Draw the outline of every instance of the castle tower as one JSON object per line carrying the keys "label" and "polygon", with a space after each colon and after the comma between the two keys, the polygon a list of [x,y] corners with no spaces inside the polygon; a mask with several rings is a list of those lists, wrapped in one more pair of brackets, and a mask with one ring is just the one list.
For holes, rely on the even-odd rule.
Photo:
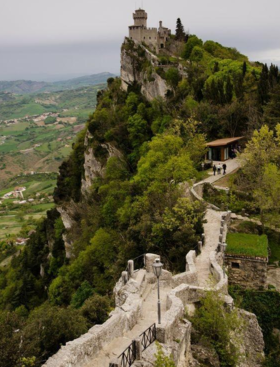
{"label": "castle tower", "polygon": [[147,20],[148,16],[145,10],[141,9],[137,9],[133,15],[134,21],[134,26],[138,26],[142,27],[147,28]]}

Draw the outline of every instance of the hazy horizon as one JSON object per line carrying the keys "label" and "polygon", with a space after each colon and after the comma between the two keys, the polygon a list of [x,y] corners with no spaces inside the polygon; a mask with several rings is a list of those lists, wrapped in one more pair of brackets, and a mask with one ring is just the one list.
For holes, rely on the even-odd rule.
{"label": "hazy horizon", "polygon": [[[25,79],[43,81],[54,81],[103,72],[110,72],[114,74],[119,74],[120,61],[120,47],[124,38],[128,33],[128,26],[132,24],[132,12],[138,7],[142,5],[141,1],[121,0],[122,4],[109,0],[105,0],[101,3],[94,0],[80,0],[79,3],[72,0],[49,0],[47,4],[37,0],[0,0],[1,8],[0,37],[0,80],[12,80]],[[242,53],[248,55],[251,61],[272,62],[280,65],[280,45],[278,37],[280,33],[280,23],[278,19],[280,4],[277,0],[269,0],[267,7],[259,0],[236,1],[232,4],[224,0],[214,0],[210,3],[206,0],[202,0],[198,3],[187,3],[182,0],[176,0],[172,2],[153,0],[148,2],[144,2],[143,6],[148,13],[148,26],[158,26],[159,19],[174,32],[177,17],[181,18],[185,28],[205,41],[211,39],[229,47],[235,47]]]}

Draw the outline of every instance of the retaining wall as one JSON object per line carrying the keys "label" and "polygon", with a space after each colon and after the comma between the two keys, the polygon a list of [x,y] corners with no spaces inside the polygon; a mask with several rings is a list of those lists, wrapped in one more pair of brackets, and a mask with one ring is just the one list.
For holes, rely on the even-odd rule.
{"label": "retaining wall", "polygon": [[101,325],[96,325],[90,329],[87,333],[76,339],[67,343],[53,356],[49,358],[43,367],[82,367],[86,365],[99,354],[101,349],[115,339],[124,335],[124,333],[130,330],[134,327],[141,315],[143,299],[141,297],[146,290],[147,282],[147,271],[142,269],[135,275],[135,279],[132,278],[124,285],[122,277],[116,285],[116,299],[119,305],[115,310],[111,312],[110,317],[106,322]]}

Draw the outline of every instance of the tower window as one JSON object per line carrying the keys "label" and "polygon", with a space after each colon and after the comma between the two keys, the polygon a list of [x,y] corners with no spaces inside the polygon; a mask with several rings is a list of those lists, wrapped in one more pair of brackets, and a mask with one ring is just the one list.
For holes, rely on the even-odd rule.
{"label": "tower window", "polygon": [[148,38],[151,39],[151,37]]}

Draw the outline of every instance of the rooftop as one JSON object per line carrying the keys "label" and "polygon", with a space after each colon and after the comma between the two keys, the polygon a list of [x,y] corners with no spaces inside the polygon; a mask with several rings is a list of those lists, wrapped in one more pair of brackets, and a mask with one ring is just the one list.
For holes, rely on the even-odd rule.
{"label": "rooftop", "polygon": [[233,255],[253,257],[257,257],[268,258],[268,240],[266,235],[259,236],[259,235],[240,233],[227,233],[227,243],[226,254]]}
{"label": "rooftop", "polygon": [[225,146],[232,143],[236,142],[244,138],[245,137],[236,137],[234,138],[226,138],[220,139],[207,143],[207,147]]}

